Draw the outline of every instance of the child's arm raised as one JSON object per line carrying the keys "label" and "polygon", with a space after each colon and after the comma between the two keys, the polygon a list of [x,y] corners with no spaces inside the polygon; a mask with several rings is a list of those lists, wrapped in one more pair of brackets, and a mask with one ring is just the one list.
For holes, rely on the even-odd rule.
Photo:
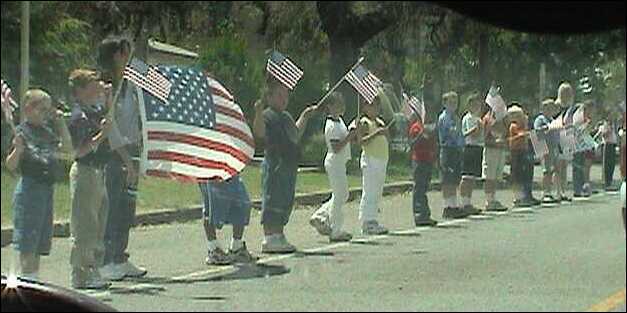
{"label": "child's arm raised", "polygon": [[255,136],[259,139],[264,139],[265,137],[265,121],[263,112],[264,112],[265,107],[264,100],[259,99],[254,105],[255,109],[255,116],[253,125],[253,129]]}
{"label": "child's arm raised", "polygon": [[8,156],[6,160],[6,168],[11,172],[15,173],[19,165],[22,158],[25,147],[24,139],[21,135],[17,135],[13,141],[13,145],[14,147],[12,151]]}
{"label": "child's arm raised", "polygon": [[57,133],[60,137],[61,141],[59,148],[58,159],[66,159],[70,160],[74,158],[74,148],[72,142],[70,133],[66,123],[63,117],[63,111],[57,111],[54,122],[54,126]]}
{"label": "child's arm raised", "polygon": [[302,134],[303,135],[309,120],[313,114],[314,114],[322,108],[315,103],[313,103],[304,110],[301,114],[299,118],[296,122],[296,126],[298,130],[298,138],[302,138]]}

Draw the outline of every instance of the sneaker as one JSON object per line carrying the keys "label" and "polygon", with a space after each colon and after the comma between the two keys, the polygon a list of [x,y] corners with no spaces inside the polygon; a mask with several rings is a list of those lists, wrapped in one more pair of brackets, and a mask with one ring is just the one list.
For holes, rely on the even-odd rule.
{"label": "sneaker", "polygon": [[573,200],[584,200],[589,198],[590,196],[586,194],[582,193],[578,194],[574,194],[573,196]]}
{"label": "sneaker", "polygon": [[532,201],[529,199],[515,199],[513,203],[514,208],[529,208],[534,206]]}
{"label": "sneaker", "polygon": [[433,227],[437,226],[438,222],[430,218],[425,220],[420,220],[416,219],[415,222],[416,227]]}
{"label": "sneaker", "polygon": [[560,200],[563,204],[564,202],[571,203],[572,201],[572,199],[566,196],[562,196]]}
{"label": "sneaker", "polygon": [[542,204],[549,205],[559,204],[560,201],[556,200],[552,195],[545,195],[542,200]]}
{"label": "sneaker", "polygon": [[481,210],[478,209],[472,205],[467,205],[469,206],[464,206],[461,210],[464,215],[468,216],[477,215],[481,215]]}
{"label": "sneaker", "polygon": [[230,250],[228,254],[231,259],[234,263],[245,264],[249,264],[257,262],[258,258],[253,256],[248,250],[246,244],[247,243],[243,243],[243,246],[239,249],[235,251]]}
{"label": "sneaker", "polygon": [[262,244],[262,253],[267,254],[288,254],[296,252],[298,250],[294,246],[289,243],[285,237],[286,236],[277,237],[269,240],[266,239]]}
{"label": "sneaker", "polygon": [[468,216],[461,210],[463,209],[455,208],[448,207],[446,208],[445,208],[442,215],[443,219],[462,219]]}
{"label": "sneaker", "polygon": [[607,187],[605,188],[605,192],[610,193],[618,193],[620,190],[620,188],[614,187],[610,186],[612,187]]}
{"label": "sneaker", "polygon": [[376,221],[368,221],[370,222],[365,222],[362,228],[362,234],[365,235],[384,235],[389,233],[388,229],[382,226]]}
{"label": "sneaker", "polygon": [[95,269],[91,269],[86,272],[80,273],[76,273],[76,279],[73,272],[72,281],[73,288],[80,290],[105,290],[110,288],[111,284],[103,279],[100,275],[99,271]]}
{"label": "sneaker", "polygon": [[219,248],[216,248],[216,249],[212,251],[208,251],[208,255],[205,261],[205,264],[211,266],[224,266],[231,265],[232,261],[230,257],[225,254],[223,250]]}
{"label": "sneaker", "polygon": [[535,206],[540,206],[542,203],[542,201],[533,197],[532,196],[529,200],[532,205]]}
{"label": "sneaker", "polygon": [[315,216],[310,219],[310,225],[315,228],[320,235],[325,236],[330,236],[332,231],[332,230],[327,220],[319,216]]}
{"label": "sneaker", "polygon": [[146,276],[148,272],[145,268],[142,268],[135,265],[129,261],[126,262],[119,265],[124,272],[126,278],[140,278]]}
{"label": "sneaker", "polygon": [[120,281],[124,279],[126,275],[126,273],[122,267],[113,263],[106,265],[99,270],[102,279],[109,281]]}
{"label": "sneaker", "polygon": [[495,202],[488,203],[486,207],[486,211],[489,212],[504,212],[508,211],[508,208],[506,207],[498,201],[493,201]]}
{"label": "sneaker", "polygon": [[328,238],[331,243],[342,242],[348,242],[352,240],[354,238],[353,237],[350,233],[344,232],[340,232],[337,234],[332,235]]}

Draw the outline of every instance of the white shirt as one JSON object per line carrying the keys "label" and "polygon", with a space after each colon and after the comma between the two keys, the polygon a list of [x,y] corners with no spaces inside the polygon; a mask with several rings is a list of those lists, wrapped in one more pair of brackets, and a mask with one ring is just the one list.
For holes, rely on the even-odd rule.
{"label": "white shirt", "polygon": [[[617,135],[615,131],[607,121],[605,121],[599,128],[599,136],[601,136],[603,145],[604,144],[617,144],[618,140]],[[605,133],[609,131],[609,135],[606,141]]]}
{"label": "white shirt", "polygon": [[[464,115],[462,122],[462,131],[464,134],[476,127],[480,125],[481,121],[480,117],[476,117],[469,112]],[[484,133],[481,128],[479,131],[469,136],[465,136],[465,146],[484,146]]]}
{"label": "white shirt", "polygon": [[328,117],[325,126],[325,141],[327,145],[328,150],[326,160],[332,161],[337,160],[344,162],[350,160],[351,156],[351,148],[349,143],[338,152],[336,154],[333,149],[332,141],[342,141],[348,136],[349,132],[347,127],[344,122],[340,116],[339,120],[335,121]]}

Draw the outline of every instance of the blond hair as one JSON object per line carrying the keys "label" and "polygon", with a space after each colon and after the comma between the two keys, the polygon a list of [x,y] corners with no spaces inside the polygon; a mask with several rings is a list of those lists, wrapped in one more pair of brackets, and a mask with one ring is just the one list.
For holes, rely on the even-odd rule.
{"label": "blond hair", "polygon": [[458,100],[459,98],[458,94],[456,92],[452,91],[445,93],[442,97],[442,101],[445,102],[446,102],[450,99],[454,98]]}
{"label": "blond hair", "polygon": [[52,104],[52,99],[48,93],[40,89],[32,89],[27,91],[24,97],[24,109],[29,110],[35,107],[36,105],[45,104],[48,106]]}
{"label": "blond hair", "polygon": [[575,91],[571,84],[567,82],[563,82],[559,87],[558,89],[558,93],[557,98],[555,101],[556,104],[560,106],[569,106],[573,105],[575,96]]}

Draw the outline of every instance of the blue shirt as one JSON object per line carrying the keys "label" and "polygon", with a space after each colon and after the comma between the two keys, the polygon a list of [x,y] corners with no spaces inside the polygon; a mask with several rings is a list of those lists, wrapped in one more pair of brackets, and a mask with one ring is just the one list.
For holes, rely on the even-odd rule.
{"label": "blue shirt", "polygon": [[452,113],[445,109],[439,116],[437,128],[438,128],[439,141],[440,147],[459,148],[463,148],[465,144],[465,140],[463,136],[462,129],[460,124],[460,120]]}

